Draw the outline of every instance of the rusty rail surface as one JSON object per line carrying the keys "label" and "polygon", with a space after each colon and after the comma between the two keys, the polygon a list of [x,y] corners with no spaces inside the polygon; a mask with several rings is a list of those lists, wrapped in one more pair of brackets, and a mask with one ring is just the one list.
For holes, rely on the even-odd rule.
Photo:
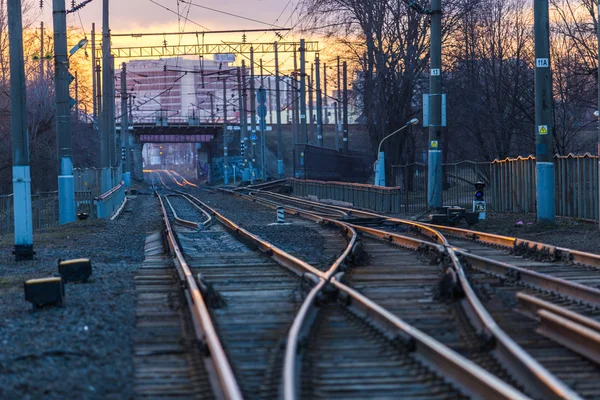
{"label": "rusty rail surface", "polygon": [[[354,247],[354,243],[350,243],[328,272],[328,282],[344,293],[349,298],[354,299],[355,303],[362,305],[364,313],[370,317],[376,319],[385,326],[392,327],[396,334],[400,333],[403,336],[418,343],[417,350],[424,360],[429,360],[428,365],[448,376],[456,379],[456,383],[466,392],[485,398],[493,397],[502,398],[520,398],[524,396],[494,376],[413,327],[408,325],[402,321],[357,292],[344,285],[335,278],[336,265],[343,263]],[[311,308],[311,304],[303,305],[297,321],[295,321],[291,332],[294,336],[289,338],[286,353],[284,376],[285,400],[297,399],[295,389],[297,385],[293,377],[298,375],[294,372],[296,363],[297,343],[303,323],[301,320],[306,320]],[[435,244],[422,241],[417,239],[375,230],[368,228],[339,221],[329,220],[339,226],[345,226],[354,230],[371,233],[379,233],[399,243],[411,243],[411,247],[416,248],[426,245],[437,251],[442,251],[445,247]],[[546,391],[552,393],[559,392],[559,396],[550,396],[554,398],[564,398],[563,394],[572,398],[578,398],[576,394],[567,389],[556,379],[542,370],[541,374],[553,388],[549,390],[535,390],[538,386],[544,388],[548,385],[540,383],[534,386],[534,392]],[[255,200],[248,195],[226,191],[246,199],[256,201],[268,207],[275,208],[280,205],[268,200]],[[532,359],[527,359],[525,364],[539,374],[541,366]],[[480,305],[475,307],[479,313],[487,315],[488,320],[492,319]],[[299,213],[296,208],[291,208],[292,214],[302,216],[310,213]],[[421,228],[435,234],[434,230],[428,227]],[[509,347],[514,349],[515,343],[510,341]],[[444,237],[438,233],[439,240],[445,241]],[[319,292],[311,292],[313,299]],[[505,337],[501,337],[505,343],[510,340]],[[313,215],[309,219],[314,220],[319,218]],[[443,366],[435,363],[441,359]],[[492,325],[490,329],[494,330],[495,324],[487,324]],[[525,357],[520,354],[520,361]],[[290,210],[284,205],[284,210]],[[497,328],[494,333],[498,336]]]}
{"label": "rusty rail surface", "polygon": [[182,252],[178,245],[173,231],[163,202],[161,196],[158,196],[163,216],[163,220],[170,250],[175,255],[177,270],[186,288],[188,303],[192,312],[192,315],[198,340],[205,344],[209,353],[219,385],[217,393],[221,392],[226,399],[236,400],[242,399],[242,395],[230,365],[215,329],[208,309],[189,266],[185,260]]}
{"label": "rusty rail surface", "polygon": [[[560,399],[568,398],[573,399],[580,397],[533,358],[500,328],[476,296],[467,279],[466,275],[457,255],[472,257],[477,257],[466,253],[457,251],[438,230],[436,226],[382,216],[372,213],[360,211],[360,214],[370,217],[380,217],[390,221],[403,224],[419,230],[438,244],[444,249],[444,253],[451,259],[455,274],[455,279],[462,288],[468,301],[460,303],[478,329],[494,339],[497,349],[503,362],[509,366],[515,378],[525,386],[531,393],[545,398]],[[354,229],[384,238],[391,239],[395,238],[396,243],[409,243],[413,240],[414,245],[407,247],[423,246],[423,241],[413,238],[375,229],[352,225]],[[305,202],[314,207],[314,202],[296,199],[290,200],[290,197],[271,193],[273,197],[299,204]],[[344,211],[351,216],[355,210],[337,206],[328,206],[335,210]],[[546,275],[546,280],[560,281]],[[265,202],[265,205],[273,207],[273,202]],[[236,195],[248,198],[250,196],[236,193]],[[478,256],[478,261],[489,261]],[[572,288],[575,286],[565,283],[566,287]],[[586,289],[582,284],[577,289]]]}

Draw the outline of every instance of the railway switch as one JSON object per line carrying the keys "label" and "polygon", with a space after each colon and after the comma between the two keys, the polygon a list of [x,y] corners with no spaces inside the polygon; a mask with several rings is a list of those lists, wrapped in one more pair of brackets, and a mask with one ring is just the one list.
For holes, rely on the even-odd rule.
{"label": "railway switch", "polygon": [[24,285],[25,300],[32,303],[34,308],[38,308],[49,305],[53,305],[62,306],[64,301],[65,293],[63,281],[60,277],[50,277],[48,278],[44,278],[27,280]]}
{"label": "railway switch", "polygon": [[71,260],[59,261],[58,270],[65,283],[70,282],[86,282],[92,274],[92,267],[90,259],[73,259]]}

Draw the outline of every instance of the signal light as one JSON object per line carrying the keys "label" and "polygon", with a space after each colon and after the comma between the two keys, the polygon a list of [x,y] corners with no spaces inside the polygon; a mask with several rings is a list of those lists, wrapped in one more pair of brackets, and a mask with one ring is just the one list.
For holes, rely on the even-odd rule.
{"label": "signal light", "polygon": [[484,198],[484,193],[485,183],[479,181],[474,185],[476,189],[475,195],[475,199],[478,200],[483,200]]}

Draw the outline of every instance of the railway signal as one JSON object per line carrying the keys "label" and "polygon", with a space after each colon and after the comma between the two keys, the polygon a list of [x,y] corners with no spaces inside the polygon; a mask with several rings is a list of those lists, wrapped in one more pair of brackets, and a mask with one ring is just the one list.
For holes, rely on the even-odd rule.
{"label": "railway signal", "polygon": [[478,220],[485,220],[486,214],[486,202],[484,198],[484,193],[485,183],[479,181],[474,185],[476,189],[474,196],[473,205],[473,212],[477,212],[479,215]]}

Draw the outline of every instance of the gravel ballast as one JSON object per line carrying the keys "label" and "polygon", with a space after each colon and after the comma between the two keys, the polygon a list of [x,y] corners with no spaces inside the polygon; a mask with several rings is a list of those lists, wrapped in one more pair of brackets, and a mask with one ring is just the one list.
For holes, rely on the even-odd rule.
{"label": "gravel ballast", "polygon": [[[98,220],[78,221],[68,225],[36,231],[34,237],[35,260],[16,263],[11,253],[14,247],[12,234],[0,237],[0,304],[2,323],[0,329],[0,399],[61,399],[72,398],[95,399],[125,399],[133,397],[132,377],[133,373],[132,357],[135,329],[135,289],[133,276],[144,260],[144,246],[147,235],[161,230],[161,221],[156,197],[140,195],[128,202],[122,215],[114,221]],[[48,307],[36,310],[24,300],[23,282],[28,279],[53,276],[58,276],[57,259],[91,258],[94,273],[87,284],[66,284],[66,301],[64,307]]]}
{"label": "gravel ballast", "polygon": [[286,214],[285,219],[291,225],[277,225],[275,210],[233,195],[205,190],[198,189],[188,191],[196,197],[221,213],[226,217],[250,232],[303,260],[309,260],[315,267],[328,268],[333,261],[330,256],[325,253],[325,239],[319,231],[323,229],[317,225],[298,218],[291,217]]}

